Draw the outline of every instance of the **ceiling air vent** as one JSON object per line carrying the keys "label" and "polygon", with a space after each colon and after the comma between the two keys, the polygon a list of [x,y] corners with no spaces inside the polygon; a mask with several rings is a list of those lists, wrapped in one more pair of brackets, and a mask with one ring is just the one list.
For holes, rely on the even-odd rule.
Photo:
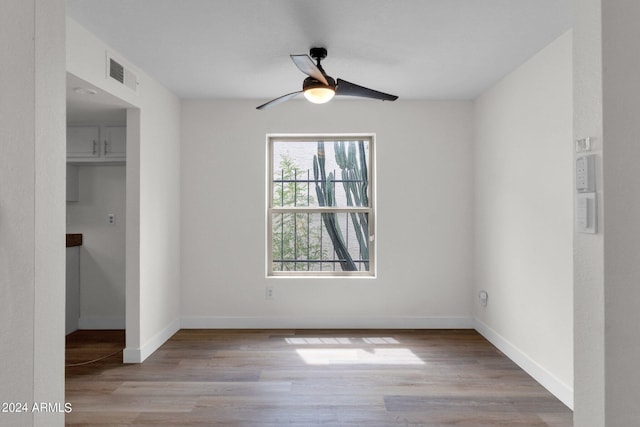
{"label": "ceiling air vent", "polygon": [[107,52],[107,76],[113,79],[126,86],[132,90],[137,92],[137,86],[138,84],[136,75],[119,62],[112,58],[110,54]]}
{"label": "ceiling air vent", "polygon": [[109,75],[116,80],[124,84],[124,67],[120,64],[111,58],[110,57],[109,70]]}

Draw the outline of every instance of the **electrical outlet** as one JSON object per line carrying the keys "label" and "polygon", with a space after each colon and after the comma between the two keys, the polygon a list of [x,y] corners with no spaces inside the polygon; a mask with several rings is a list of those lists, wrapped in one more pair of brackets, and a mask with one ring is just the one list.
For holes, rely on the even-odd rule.
{"label": "electrical outlet", "polygon": [[273,287],[271,286],[267,286],[265,289],[265,298],[268,300],[273,299]]}
{"label": "electrical outlet", "polygon": [[115,225],[116,221],[116,217],[115,214],[108,214],[107,223],[110,225]]}
{"label": "electrical outlet", "polygon": [[478,298],[481,305],[483,306],[487,306],[488,297],[488,293],[484,290],[481,290],[478,294]]}

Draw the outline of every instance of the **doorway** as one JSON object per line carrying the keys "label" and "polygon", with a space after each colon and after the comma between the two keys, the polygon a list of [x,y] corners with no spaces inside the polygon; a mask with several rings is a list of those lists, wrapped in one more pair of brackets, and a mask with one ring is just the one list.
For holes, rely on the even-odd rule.
{"label": "doorway", "polygon": [[66,328],[67,336],[77,330],[125,330],[126,276],[126,150],[127,109],[132,107],[118,98],[67,72],[67,191],[66,214],[67,242],[67,299]]}

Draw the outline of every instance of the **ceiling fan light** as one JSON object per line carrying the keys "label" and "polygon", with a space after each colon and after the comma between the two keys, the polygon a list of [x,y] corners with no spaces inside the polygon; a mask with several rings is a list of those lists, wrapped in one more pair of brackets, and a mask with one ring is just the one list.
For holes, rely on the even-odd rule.
{"label": "ceiling fan light", "polygon": [[335,94],[335,90],[329,87],[323,86],[319,87],[314,87],[308,88],[304,90],[304,95],[307,100],[313,103],[318,104],[323,104],[329,102],[333,98]]}

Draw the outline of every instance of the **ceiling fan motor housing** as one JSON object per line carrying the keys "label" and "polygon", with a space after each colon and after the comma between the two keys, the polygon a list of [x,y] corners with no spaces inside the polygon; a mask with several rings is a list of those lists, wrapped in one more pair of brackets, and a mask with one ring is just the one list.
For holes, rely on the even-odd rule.
{"label": "ceiling fan motor housing", "polygon": [[320,47],[315,47],[310,49],[310,56],[318,61],[323,59],[327,57],[327,52],[326,48]]}
{"label": "ceiling fan motor housing", "polygon": [[[307,77],[303,82],[303,91],[314,88],[323,88],[328,87],[325,84],[311,77]],[[336,85],[335,81],[332,77],[325,75],[326,80],[329,84],[328,86],[335,91]]]}

